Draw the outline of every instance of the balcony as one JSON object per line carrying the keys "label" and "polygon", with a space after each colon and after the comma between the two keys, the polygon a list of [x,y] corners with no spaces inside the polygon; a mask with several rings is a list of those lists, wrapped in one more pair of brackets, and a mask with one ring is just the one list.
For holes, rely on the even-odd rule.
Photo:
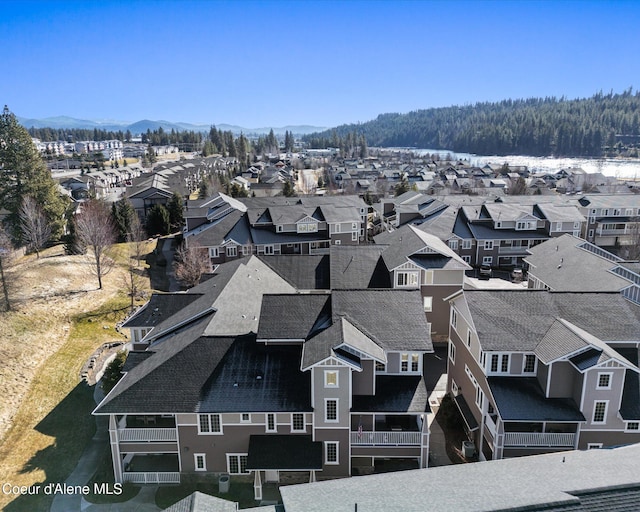
{"label": "balcony", "polygon": [[177,432],[175,428],[126,428],[122,429],[118,429],[118,439],[122,442],[173,442],[177,441]]}
{"label": "balcony", "polygon": [[503,255],[507,254],[510,255],[520,255],[524,256],[528,255],[527,250],[529,246],[499,246],[498,250],[498,254]]}
{"label": "balcony", "polygon": [[574,448],[576,433],[552,433],[548,432],[544,433],[528,432],[505,432],[503,447],[559,447]]}
{"label": "balcony", "polygon": [[370,432],[372,431],[356,432],[351,431],[351,442],[352,446],[420,446],[421,442],[421,432],[411,431],[380,431]]}
{"label": "balcony", "polygon": [[180,472],[125,472],[123,475],[123,481],[138,484],[159,484],[180,483]]}

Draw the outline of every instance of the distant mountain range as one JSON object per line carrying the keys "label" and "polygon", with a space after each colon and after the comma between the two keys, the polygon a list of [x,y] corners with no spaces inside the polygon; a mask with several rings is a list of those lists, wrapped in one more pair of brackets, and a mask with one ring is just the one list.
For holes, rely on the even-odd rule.
{"label": "distant mountain range", "polygon": [[[144,134],[148,130],[154,131],[161,127],[165,130],[208,132],[211,125],[201,125],[179,122],[142,120],[131,124],[126,122],[111,120],[92,120],[78,119],[66,116],[59,116],[40,119],[33,119],[17,116],[18,121],[26,128],[85,129],[91,129],[96,128],[109,131],[128,130],[135,135]],[[323,131],[326,127],[298,125],[279,127],[246,128],[234,125],[224,124],[215,124],[216,128],[225,131],[230,131],[236,134],[242,133],[246,135],[259,134],[267,134],[272,128],[275,135],[284,135],[286,130],[297,135],[303,135]]]}

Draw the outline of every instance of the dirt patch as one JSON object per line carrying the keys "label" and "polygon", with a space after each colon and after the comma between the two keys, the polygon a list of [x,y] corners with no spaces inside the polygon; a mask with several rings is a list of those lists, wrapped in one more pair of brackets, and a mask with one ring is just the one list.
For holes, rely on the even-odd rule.
{"label": "dirt patch", "polygon": [[[0,405],[0,440],[11,426],[13,417],[24,398],[35,374],[42,364],[62,346],[68,337],[72,317],[85,311],[94,310],[118,294],[122,287],[124,270],[118,266],[105,278],[102,291],[97,289],[97,279],[90,271],[90,262],[85,255],[65,255],[62,245],[45,250],[39,259],[32,255],[20,258],[7,271],[8,278],[13,285],[11,297],[13,311],[0,313],[0,385],[3,395]],[[124,339],[122,335],[114,332],[117,338]]]}

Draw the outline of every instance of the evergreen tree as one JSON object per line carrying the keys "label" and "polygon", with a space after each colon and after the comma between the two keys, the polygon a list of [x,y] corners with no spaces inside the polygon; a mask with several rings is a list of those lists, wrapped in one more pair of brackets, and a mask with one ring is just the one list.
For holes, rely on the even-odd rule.
{"label": "evergreen tree", "polygon": [[117,241],[121,243],[127,241],[132,228],[134,216],[137,215],[131,203],[126,197],[116,202],[112,203],[111,213],[117,236]]}
{"label": "evergreen tree", "polygon": [[401,195],[410,190],[410,188],[408,180],[406,176],[403,176],[400,182],[396,185],[395,190],[395,196],[397,197]]}
{"label": "evergreen tree", "polygon": [[171,198],[167,204],[167,210],[169,214],[169,219],[171,231],[177,231],[182,229],[184,222],[184,201],[182,196],[179,192],[174,192]]}
{"label": "evergreen tree", "polygon": [[14,114],[5,105],[0,121],[0,205],[9,211],[7,222],[10,233],[15,242],[21,239],[21,234],[19,210],[25,198],[29,195],[41,207],[54,239],[61,236],[64,224],[64,215],[67,202],[58,194],[58,188],[26,129],[19,124]]}
{"label": "evergreen tree", "polygon": [[155,204],[150,210],[147,216],[146,227],[147,232],[151,235],[167,235],[170,231],[170,222],[169,213],[166,207],[160,204]]}
{"label": "evergreen tree", "polygon": [[293,186],[290,181],[289,182],[288,180],[284,182],[283,187],[283,192],[282,192],[285,197],[292,197],[296,195],[295,190]]}

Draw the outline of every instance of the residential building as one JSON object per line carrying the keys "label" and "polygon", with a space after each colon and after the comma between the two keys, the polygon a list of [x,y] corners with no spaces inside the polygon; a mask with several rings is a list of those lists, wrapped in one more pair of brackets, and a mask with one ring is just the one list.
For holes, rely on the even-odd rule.
{"label": "residential building", "polygon": [[185,214],[186,224],[184,239],[187,244],[206,248],[209,252],[212,267],[218,264],[251,254],[260,255],[289,254],[327,254],[331,245],[357,245],[365,240],[367,206],[358,196],[330,197],[297,197],[250,198],[234,199],[220,193],[207,200],[188,202]]}
{"label": "residential building", "polygon": [[577,202],[582,213],[588,220],[583,236],[588,241],[602,247],[610,247],[630,245],[637,245],[640,240],[640,195],[634,194],[591,194],[581,197]]}
{"label": "residential building", "polygon": [[378,459],[401,458],[418,467],[428,466],[429,431],[427,417],[430,412],[423,371],[423,356],[433,351],[422,298],[418,289],[314,290],[299,290],[272,269],[287,264],[280,255],[271,267],[255,255],[220,265],[209,279],[183,294],[154,295],[150,302],[123,326],[130,329],[134,351],[130,352],[123,370],[124,376],[93,412],[108,416],[114,474],[116,482],[163,483],[179,482],[181,474],[222,473],[253,476],[256,500],[262,496],[262,482],[278,481],[282,472],[301,472],[311,480],[371,472]]}
{"label": "residential building", "polygon": [[475,291],[465,290],[450,299],[451,303],[448,385],[464,419],[469,435],[482,459],[497,459],[563,450],[613,446],[640,442],[640,393],[638,359],[640,340],[640,307],[617,293],[563,293],[544,291]]}

